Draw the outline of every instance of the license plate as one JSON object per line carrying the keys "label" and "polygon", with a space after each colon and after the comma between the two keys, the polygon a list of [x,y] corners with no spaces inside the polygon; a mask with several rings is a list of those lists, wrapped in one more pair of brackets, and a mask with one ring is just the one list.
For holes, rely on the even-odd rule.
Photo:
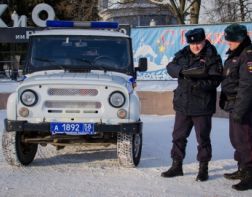
{"label": "license plate", "polygon": [[51,123],[50,124],[50,131],[53,135],[58,134],[79,135],[89,135],[94,134],[94,123],[77,123],[59,122],[53,122]]}

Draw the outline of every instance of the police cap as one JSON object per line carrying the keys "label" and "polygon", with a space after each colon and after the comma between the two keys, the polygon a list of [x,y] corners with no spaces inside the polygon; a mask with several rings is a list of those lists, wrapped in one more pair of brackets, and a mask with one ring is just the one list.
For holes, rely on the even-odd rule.
{"label": "police cap", "polygon": [[228,26],[227,26],[224,31],[225,32],[224,37],[225,35],[225,40],[229,41],[240,42],[241,42],[246,38],[247,34],[247,30],[246,26],[238,24],[232,24]]}
{"label": "police cap", "polygon": [[205,38],[205,32],[203,28],[196,28],[191,30],[190,30],[185,34],[187,43],[191,44],[192,43],[197,43],[202,41],[205,40],[206,36]]}

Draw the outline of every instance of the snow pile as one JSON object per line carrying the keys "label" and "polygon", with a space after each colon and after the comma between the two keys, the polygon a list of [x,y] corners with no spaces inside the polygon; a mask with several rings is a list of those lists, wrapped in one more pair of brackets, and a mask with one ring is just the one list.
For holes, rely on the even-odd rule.
{"label": "snow pile", "polygon": [[173,91],[177,86],[177,80],[170,80],[168,81],[137,81],[137,84],[136,91],[149,91],[156,92]]}
{"label": "snow pile", "polygon": [[18,85],[19,84],[15,81],[13,81],[9,79],[0,79],[0,93],[9,93],[14,92],[16,88]]}

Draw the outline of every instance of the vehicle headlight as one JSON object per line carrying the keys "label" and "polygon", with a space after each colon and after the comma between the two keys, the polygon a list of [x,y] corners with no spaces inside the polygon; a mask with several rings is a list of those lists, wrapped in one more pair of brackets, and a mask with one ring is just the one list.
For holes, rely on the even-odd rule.
{"label": "vehicle headlight", "polygon": [[125,103],[125,97],[123,93],[119,91],[114,91],[116,92],[111,93],[109,97],[109,101],[110,105],[111,105],[116,108],[122,107]]}
{"label": "vehicle headlight", "polygon": [[33,106],[37,103],[38,99],[38,97],[36,93],[32,90],[28,90],[30,89],[23,91],[20,97],[20,99],[23,105],[28,106]]}

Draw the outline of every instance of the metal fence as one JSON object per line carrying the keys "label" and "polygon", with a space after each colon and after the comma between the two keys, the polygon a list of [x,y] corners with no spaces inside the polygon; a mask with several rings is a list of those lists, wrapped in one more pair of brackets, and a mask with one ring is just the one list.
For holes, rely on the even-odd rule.
{"label": "metal fence", "polygon": [[0,44],[0,79],[10,79],[14,80],[18,78],[17,77],[21,76],[23,72],[24,62],[24,58],[26,54],[27,50],[27,44],[21,43],[17,44]]}

